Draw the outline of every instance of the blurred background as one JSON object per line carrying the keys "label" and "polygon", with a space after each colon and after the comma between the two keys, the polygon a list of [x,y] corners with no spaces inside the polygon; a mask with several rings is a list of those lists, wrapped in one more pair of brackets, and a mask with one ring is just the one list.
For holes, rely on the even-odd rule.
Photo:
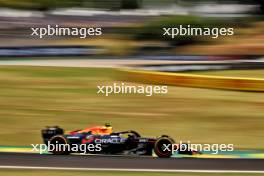
{"label": "blurred background", "polygon": [[[177,0],[102,0],[98,1],[86,0],[65,0],[61,1],[41,0],[18,0],[0,0],[0,34],[1,39],[0,46],[4,47],[19,46],[42,46],[46,45],[50,46],[54,45],[83,46],[96,46],[105,49],[103,54],[107,56],[118,55],[154,55],[152,54],[169,55],[181,54],[188,55],[259,55],[263,54],[263,15],[263,0],[212,0],[208,1],[204,0],[195,1],[189,0],[185,1]],[[37,40],[31,37],[31,27],[47,27],[48,24],[63,27],[102,27],[104,36],[98,37],[90,37],[85,40],[74,37],[57,37],[51,36],[41,40]],[[163,27],[173,27],[181,24],[188,24],[198,27],[235,27],[235,36],[221,37],[216,40],[209,37],[196,37],[192,36],[182,37],[180,36],[175,39],[171,39],[163,36]],[[0,55],[5,55],[1,49]]]}
{"label": "blurred background", "polygon": [[[263,19],[264,7],[264,0],[130,0],[0,0],[0,134],[0,145],[17,146],[27,146],[32,143],[41,143],[40,129],[48,125],[59,125],[68,130],[79,129],[98,124],[111,123],[116,131],[134,129],[147,136],[157,136],[163,134],[167,134],[178,140],[188,140],[194,143],[233,143],[238,149],[263,149],[264,119],[264,96],[263,91],[240,91],[203,88],[200,84],[187,87],[169,85],[168,94],[149,97],[142,95],[115,95],[107,97],[96,94],[98,85],[111,85],[115,82],[125,81],[130,84],[144,84],[126,78],[119,69],[124,68],[171,72],[227,77],[257,79],[260,83],[258,88],[263,90],[264,68],[264,23]],[[235,36],[224,36],[217,38],[188,36],[171,39],[163,36],[163,27],[174,27],[182,24],[190,24],[197,27],[233,27],[235,31]],[[31,27],[45,27],[49,25],[58,25],[62,27],[102,27],[103,35],[84,39],[68,36],[37,38],[31,36]]]}

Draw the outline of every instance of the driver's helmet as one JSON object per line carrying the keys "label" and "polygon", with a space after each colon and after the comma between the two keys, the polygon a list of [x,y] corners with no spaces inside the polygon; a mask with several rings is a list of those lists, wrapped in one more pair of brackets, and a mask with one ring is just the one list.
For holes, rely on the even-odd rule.
{"label": "driver's helmet", "polygon": [[98,133],[105,134],[111,134],[113,132],[112,127],[110,124],[106,124],[100,128],[100,132]]}
{"label": "driver's helmet", "polygon": [[103,126],[96,126],[89,128],[87,128],[83,130],[79,131],[79,133],[85,133],[90,132],[91,134],[98,135],[108,135],[112,133],[113,132],[112,127],[110,124],[106,124]]}

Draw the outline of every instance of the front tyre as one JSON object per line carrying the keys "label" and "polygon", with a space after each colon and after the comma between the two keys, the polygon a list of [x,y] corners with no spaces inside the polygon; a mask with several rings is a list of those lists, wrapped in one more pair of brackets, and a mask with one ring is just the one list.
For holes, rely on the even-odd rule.
{"label": "front tyre", "polygon": [[168,158],[172,156],[173,152],[173,147],[172,147],[174,144],[175,143],[174,140],[169,137],[165,136],[158,138],[154,145],[154,151],[157,156],[161,158]]}

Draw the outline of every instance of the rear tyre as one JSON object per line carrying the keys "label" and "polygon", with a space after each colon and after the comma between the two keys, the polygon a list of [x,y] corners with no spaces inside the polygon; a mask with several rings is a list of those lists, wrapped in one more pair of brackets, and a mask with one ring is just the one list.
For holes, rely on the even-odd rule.
{"label": "rear tyre", "polygon": [[154,145],[154,151],[157,156],[161,158],[167,158],[171,157],[173,153],[172,148],[172,147],[174,144],[175,143],[173,139],[169,137],[165,136],[161,136],[163,137],[158,138]]}
{"label": "rear tyre", "polygon": [[56,155],[66,155],[70,154],[70,146],[67,140],[64,136],[60,135],[59,135],[52,137],[50,141],[50,151],[48,151]]}

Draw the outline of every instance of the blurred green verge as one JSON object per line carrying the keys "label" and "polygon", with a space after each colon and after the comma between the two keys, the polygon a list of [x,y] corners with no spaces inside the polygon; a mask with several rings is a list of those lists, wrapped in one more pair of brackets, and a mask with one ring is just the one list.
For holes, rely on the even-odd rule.
{"label": "blurred green verge", "polygon": [[46,126],[51,125],[58,125],[68,130],[80,129],[94,125],[99,125],[108,122],[112,124],[115,131],[133,129],[140,132],[145,136],[158,136],[162,134],[167,134],[171,136],[176,140],[190,141],[193,143],[230,143],[235,144],[235,148],[263,148],[264,122],[263,114],[264,104],[264,94],[259,93],[202,89],[195,88],[173,87],[168,88],[169,92],[165,95],[155,95],[151,97],[147,97],[144,95],[125,95],[117,94],[106,97],[102,94],[97,94],[97,85],[113,85],[114,82],[118,83],[119,77],[122,77],[118,71],[112,69],[88,68],[66,68],[46,67],[0,66],[0,145],[7,145],[28,146],[33,143],[41,143],[40,130]]}
{"label": "blurred green verge", "polygon": [[[136,176],[140,175],[149,176],[195,176],[239,176],[242,174],[229,174],[225,173],[221,174],[199,173],[162,173],[142,172],[117,172],[91,171],[80,172],[76,171],[45,171],[41,170],[37,171],[33,170],[1,170],[0,173],[1,175],[10,176],[14,176],[12,175],[19,176],[33,176],[37,175],[44,176],[73,176],[71,175],[80,176],[84,176],[88,174],[89,172],[89,176],[113,176],[111,175],[120,176],[124,176],[122,175],[129,176]],[[251,176],[257,176],[262,174],[245,174]]]}

